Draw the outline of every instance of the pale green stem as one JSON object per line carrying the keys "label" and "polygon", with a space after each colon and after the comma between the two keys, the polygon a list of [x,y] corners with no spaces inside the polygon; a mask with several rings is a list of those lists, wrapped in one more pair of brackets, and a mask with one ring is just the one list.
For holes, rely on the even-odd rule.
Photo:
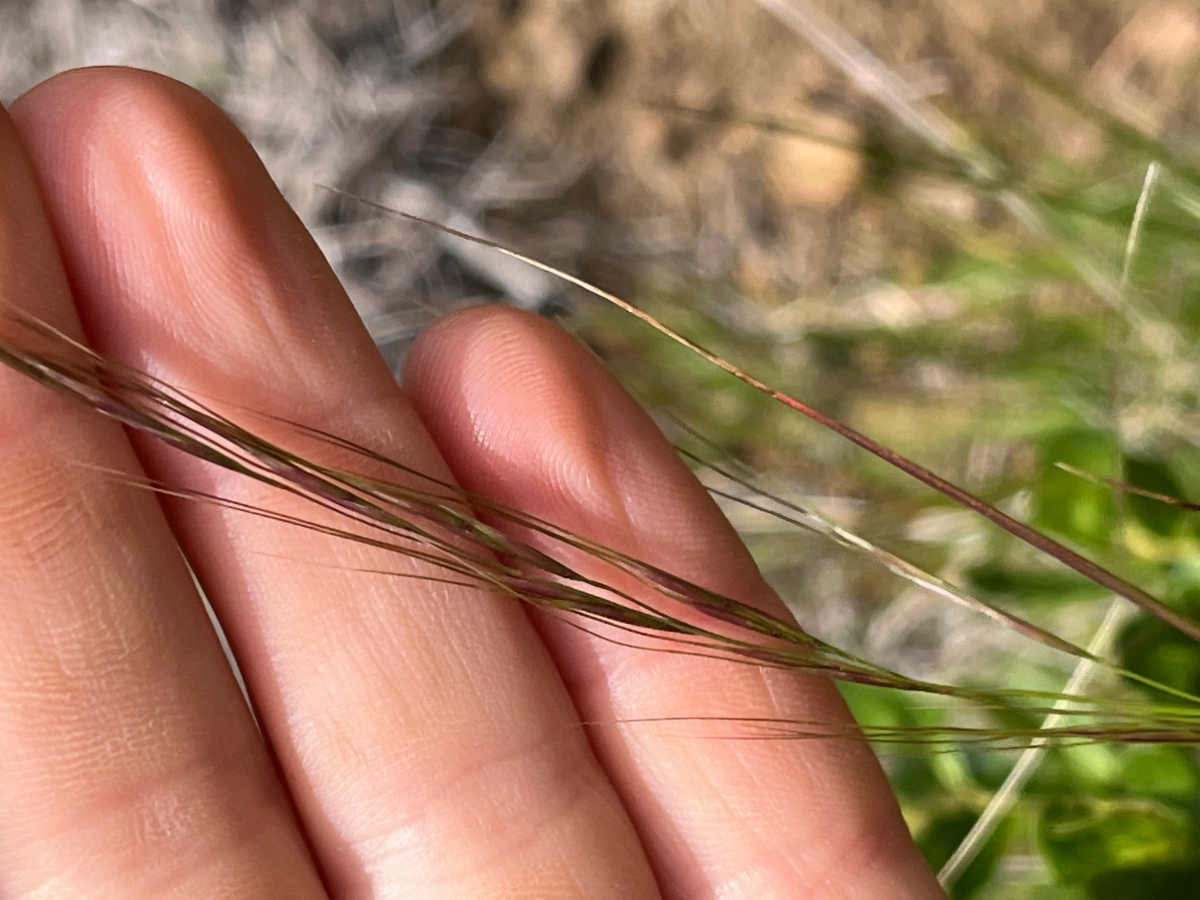
{"label": "pale green stem", "polygon": [[[938,873],[939,882],[948,890],[974,860],[996,828],[1013,807],[1025,786],[1041,764],[1048,741],[1044,736],[1034,739],[1023,752],[1003,783],[954,853]],[[1126,243],[1120,286],[1122,296],[1126,294],[1151,197],[1160,172],[1159,164],[1152,162],[1148,167]],[[1041,727],[1047,731],[1060,727],[1069,714],[1073,696],[1082,694],[1096,674],[1099,665],[1091,660],[1081,658],[1063,691],[1064,697],[1055,704],[1054,711],[1047,716]],[[1093,657],[1106,657],[1119,631],[1136,610],[1132,605],[1118,597],[1113,599],[1103,620],[1087,649]],[[1120,427],[1114,422],[1115,443],[1120,444]],[[1114,419],[1117,414],[1114,401]]]}
{"label": "pale green stem", "polygon": [[[1014,806],[1025,786],[1041,764],[1048,738],[1038,737],[1025,749],[1003,783],[954,853],[938,873],[938,880],[948,890],[974,860],[995,829]],[[1109,651],[1117,633],[1137,608],[1117,597],[1110,605],[1105,617],[1087,649],[1093,656],[1103,656]],[[1100,667],[1092,661],[1085,659],[1079,662],[1063,691],[1064,695],[1082,695]],[[1055,704],[1055,711],[1048,715],[1041,726],[1045,731],[1063,726],[1073,702],[1071,696],[1065,696]]]}

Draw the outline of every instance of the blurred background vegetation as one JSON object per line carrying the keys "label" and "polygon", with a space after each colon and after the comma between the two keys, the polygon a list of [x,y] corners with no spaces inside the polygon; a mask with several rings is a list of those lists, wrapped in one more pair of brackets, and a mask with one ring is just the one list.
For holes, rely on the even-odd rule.
{"label": "blurred background vegetation", "polygon": [[[328,194],[326,184],[492,237],[616,292],[697,342],[1107,565],[1193,617],[1200,617],[1200,514],[1079,478],[1060,463],[1166,495],[1200,500],[1200,153],[1200,8],[1190,3],[1123,0],[1012,0],[998,5],[939,0],[516,0],[307,2],[7,0],[0,2],[0,97],[7,101],[54,70],[96,61],[152,67],[204,89],[239,122],[331,258],[383,351],[397,364],[415,332],[436,313],[478,301],[511,302],[558,317],[588,341],[688,452],[746,477],[771,495],[759,505],[801,504],[927,571],[1085,646],[1110,607],[1104,592],[852,446],[755,393],[620,313],[474,248]],[[1051,750],[952,893],[958,898],[1200,898],[1200,759],[1194,746],[1097,742]],[[814,533],[725,499],[723,505],[804,627],[828,641],[913,677],[973,686],[1060,691],[1071,675],[1070,662]],[[1014,751],[983,744],[946,751],[919,745],[879,748],[915,836],[935,867],[948,860],[1016,762]],[[1111,653],[1125,667],[1192,694],[1200,693],[1200,647],[1154,619],[1126,617]],[[863,722],[911,728],[988,718],[910,695],[853,688],[844,692]],[[1090,689],[1115,696],[1150,696],[1102,677]],[[1140,239],[1126,257],[1138,198],[1146,210]],[[746,488],[704,469],[700,474],[727,494]],[[1161,176],[1145,190],[1151,163]]]}

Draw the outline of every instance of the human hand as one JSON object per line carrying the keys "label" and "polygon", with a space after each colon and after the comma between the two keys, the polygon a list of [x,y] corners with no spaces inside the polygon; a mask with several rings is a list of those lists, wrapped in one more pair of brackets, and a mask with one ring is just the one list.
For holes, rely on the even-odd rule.
{"label": "human hand", "polygon": [[[618,645],[505,599],[419,577],[386,579],[368,569],[430,574],[414,561],[213,505],[155,497],[115,482],[108,469],[312,518],[320,511],[220,469],[118,428],[6,369],[0,379],[0,898],[260,897],[923,898],[942,894],[914,847],[871,750],[857,740],[704,739],[645,724],[646,719],[760,717],[847,724],[849,716],[832,685],[819,678]],[[199,94],[156,75],[107,68],[66,73],[30,91],[0,121],[0,298],[213,405],[234,404],[336,434],[744,601],[786,615],[727,523],[648,418],[589,355],[548,322],[498,307],[469,310],[434,324],[416,344],[399,390],[324,261],[238,132]],[[229,635],[262,728],[257,731],[175,544],[179,541]]]}

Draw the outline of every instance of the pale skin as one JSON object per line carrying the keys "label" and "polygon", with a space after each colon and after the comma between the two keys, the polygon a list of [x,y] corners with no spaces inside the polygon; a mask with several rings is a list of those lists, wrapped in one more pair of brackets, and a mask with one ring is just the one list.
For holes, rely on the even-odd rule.
{"label": "pale skin", "polygon": [[[763,717],[848,724],[849,715],[831,684],[819,678],[623,647],[484,592],[364,570],[426,571],[396,556],[192,501],[162,501],[113,477],[111,469],[313,517],[312,509],[134,435],[5,368],[0,385],[0,898],[110,898],[940,898],[941,891],[911,841],[875,757],[861,741],[730,739],[639,724],[635,719]],[[750,603],[785,615],[727,522],[642,411],[592,357],[552,324],[502,308],[473,309],[437,322],[420,338],[397,388],[328,267],[242,137],[208,101],[179,83],[127,69],[68,72],[31,90],[0,121],[0,296],[8,303],[226,410],[231,403],[332,432]],[[218,612],[244,672],[262,733],[255,727],[174,543],[178,541]],[[263,419],[259,430],[283,443],[285,427]]]}

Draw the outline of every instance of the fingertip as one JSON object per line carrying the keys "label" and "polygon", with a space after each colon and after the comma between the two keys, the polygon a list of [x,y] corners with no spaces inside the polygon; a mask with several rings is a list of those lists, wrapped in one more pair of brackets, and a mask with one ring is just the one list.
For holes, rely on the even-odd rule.
{"label": "fingertip", "polygon": [[[403,383],[440,443],[457,463],[472,473],[472,489],[485,493],[495,490],[523,492],[515,482],[529,482],[523,490],[541,487],[539,499],[558,505],[578,493],[573,469],[603,470],[604,431],[595,417],[584,415],[575,395],[595,390],[595,374],[582,365],[564,332],[545,320],[513,308],[495,305],[467,309],[438,320],[419,337],[406,363]],[[594,508],[600,497],[586,498]]]}
{"label": "fingertip", "polygon": [[148,118],[161,114],[163,109],[184,107],[208,125],[225,118],[220,110],[199,91],[167,76],[145,70],[119,66],[95,66],[77,68],[58,73],[32,87],[11,104],[10,112],[23,126],[54,125],[57,118],[60,130],[84,136],[93,128],[120,129],[124,124],[121,118],[121,106],[137,106]]}
{"label": "fingertip", "polygon": [[[163,76],[135,69],[104,67],[69,70],[35,86],[13,104],[13,118],[28,149],[76,291],[84,321],[103,335],[111,314],[88,316],[92,297],[110,298],[126,304],[154,298],[176,318],[199,311],[194,295],[198,273],[186,271],[200,251],[241,241],[219,240],[219,226],[238,224],[237,232],[254,232],[261,216],[262,204],[245,200],[263,191],[260,173],[246,171],[258,162],[253,152],[220,111],[195,90]],[[191,247],[184,231],[210,231],[213,239]],[[136,290],[131,282],[141,282],[147,290]]]}
{"label": "fingertip", "polygon": [[34,86],[12,104],[11,115],[37,164],[44,187],[53,197],[70,197],[78,203],[87,202],[93,194],[117,187],[114,169],[140,168],[142,176],[155,172],[165,173],[189,155],[186,148],[210,145],[249,145],[222,112],[200,92],[165,75],[124,67],[89,67],[62,72]]}
{"label": "fingertip", "polygon": [[354,373],[359,392],[383,397],[393,389],[390,375],[316,245],[279,192],[250,144],[227,117],[199,91],[164,76],[126,68],[91,68],[64,73],[35,87],[14,105],[14,118],[34,162],[87,334],[94,345],[162,378],[225,398],[233,389],[240,404],[271,409],[280,383],[303,385],[304,408],[277,410],[281,416],[309,420],[336,418],[347,373]]}
{"label": "fingertip", "polygon": [[417,341],[405,367],[405,388],[461,483],[470,490],[549,521],[720,592],[782,612],[735,532],[652,420],[590,351],[557,325],[525,312],[498,305],[461,311],[435,323]]}

